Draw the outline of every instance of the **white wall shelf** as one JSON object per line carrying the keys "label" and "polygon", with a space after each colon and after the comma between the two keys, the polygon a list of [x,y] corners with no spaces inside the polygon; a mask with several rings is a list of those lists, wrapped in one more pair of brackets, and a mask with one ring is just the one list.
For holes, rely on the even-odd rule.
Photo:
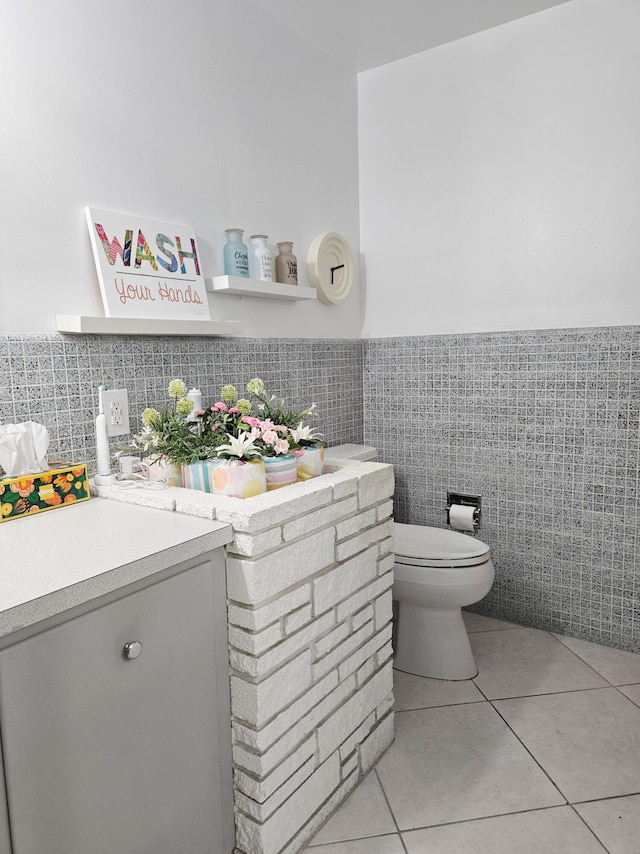
{"label": "white wall shelf", "polygon": [[223,294],[237,296],[246,296],[265,299],[288,301],[317,300],[317,293],[315,288],[262,281],[227,275],[205,279],[207,291],[216,294]]}
{"label": "white wall shelf", "polygon": [[242,323],[237,321],[203,321],[107,317],[68,315],[56,315],[56,327],[58,332],[77,334],[145,335],[190,335],[213,336],[242,336],[244,329]]}

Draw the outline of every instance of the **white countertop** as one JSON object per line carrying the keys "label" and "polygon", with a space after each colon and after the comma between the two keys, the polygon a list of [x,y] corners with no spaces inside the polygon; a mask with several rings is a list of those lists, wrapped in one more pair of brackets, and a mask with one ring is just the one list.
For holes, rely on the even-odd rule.
{"label": "white countertop", "polygon": [[201,518],[94,497],[88,501],[23,518],[0,523],[0,638],[78,605],[82,605],[105,594],[230,542],[233,536],[230,525]]}

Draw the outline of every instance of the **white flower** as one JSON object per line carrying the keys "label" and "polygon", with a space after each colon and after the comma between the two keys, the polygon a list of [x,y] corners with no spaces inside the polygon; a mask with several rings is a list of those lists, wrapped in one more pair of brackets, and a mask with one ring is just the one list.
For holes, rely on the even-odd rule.
{"label": "white flower", "polygon": [[319,434],[312,428],[303,424],[301,420],[295,431],[292,431],[296,442],[313,440],[321,438],[321,434]]}
{"label": "white flower", "polygon": [[150,426],[144,426],[141,434],[133,438],[140,442],[145,452],[154,447],[157,447],[160,438],[160,434]]}
{"label": "white flower", "polygon": [[260,456],[259,450],[255,447],[254,440],[250,435],[244,433],[237,437],[229,436],[229,443],[218,447],[217,452],[217,456],[233,456],[239,459],[243,457],[249,458],[253,457]]}

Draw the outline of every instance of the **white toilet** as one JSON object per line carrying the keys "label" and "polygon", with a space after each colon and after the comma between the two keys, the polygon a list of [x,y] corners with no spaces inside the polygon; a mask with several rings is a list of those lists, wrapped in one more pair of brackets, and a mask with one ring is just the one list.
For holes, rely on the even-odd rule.
{"label": "white toilet", "polygon": [[[488,546],[471,536],[449,529],[394,523],[395,554],[393,597],[398,603],[398,618],[394,667],[401,671],[421,676],[449,680],[462,680],[474,677],[477,671],[460,608],[478,602],[489,592],[494,580],[494,569]],[[341,460],[377,460],[376,448],[352,444],[328,448],[326,452],[327,463],[333,458]]]}

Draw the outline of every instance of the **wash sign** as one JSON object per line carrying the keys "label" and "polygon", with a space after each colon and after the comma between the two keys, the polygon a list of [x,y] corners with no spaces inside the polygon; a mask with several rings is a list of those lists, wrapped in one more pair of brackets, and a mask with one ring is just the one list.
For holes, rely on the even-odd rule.
{"label": "wash sign", "polygon": [[188,226],[157,222],[126,214],[105,211],[87,207],[85,211],[106,316],[157,319],[211,320],[194,229]]}

